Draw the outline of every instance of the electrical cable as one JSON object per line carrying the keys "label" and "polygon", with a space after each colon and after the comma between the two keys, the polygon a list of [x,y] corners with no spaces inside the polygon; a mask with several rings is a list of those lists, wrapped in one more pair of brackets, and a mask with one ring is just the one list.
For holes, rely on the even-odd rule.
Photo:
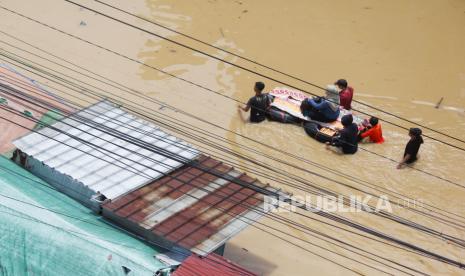
{"label": "electrical cable", "polygon": [[[352,260],[355,261],[355,259],[351,259],[352,258],[342,255],[340,256],[347,258],[348,258]],[[331,252],[335,254],[341,255],[339,254],[338,253],[331,250],[328,251]],[[368,267],[370,267],[379,271],[379,270],[373,267],[368,265]],[[310,243],[311,244],[313,245],[321,248],[321,246],[318,246],[314,244]],[[307,243],[309,243],[308,240]],[[317,254],[316,254],[317,256],[319,255]],[[199,199],[198,197],[197,199]],[[274,230],[276,230],[275,228]],[[326,250],[328,250],[327,248]],[[308,251],[307,249],[306,251]],[[381,272],[383,272],[382,270]]]}
{"label": "electrical cable", "polygon": [[[187,45],[145,29],[124,21],[117,18],[83,5],[70,0],[62,0],[79,7],[95,13],[114,21],[151,35],[167,41],[176,45],[201,54],[210,58],[214,59],[248,72],[267,79],[310,94],[314,96],[318,96],[315,94],[290,84],[268,76],[247,68],[217,57],[213,55],[199,50]],[[459,150],[465,151],[465,148],[460,147],[427,135],[424,136],[436,141],[442,143]],[[437,131],[426,126],[421,126],[439,134],[440,134],[460,142],[465,143],[465,140],[460,139],[442,132]],[[389,124],[408,130],[408,128],[402,126],[389,121],[383,119],[383,121]],[[371,116],[371,115],[360,110],[352,109],[365,115]],[[388,115],[392,116],[397,117],[403,120],[406,120],[401,117],[391,113]],[[407,120],[410,123],[418,125],[417,123],[410,120]],[[377,110],[384,113],[386,112],[378,108]],[[323,89],[322,87],[313,85],[318,88]],[[359,102],[358,103],[365,105],[365,103]]]}
{"label": "electrical cable", "polygon": [[[93,0],[96,2],[131,16],[152,24],[159,27],[170,31],[174,33],[185,37],[197,42],[223,52],[251,63],[262,67],[285,76],[299,81],[325,91],[326,90],[324,87],[287,73],[246,57],[240,55],[216,46],[176,30],[165,26],[152,20],[147,19],[143,17],[109,4],[99,0]],[[435,130],[429,127],[407,119],[395,114],[360,101],[354,100],[353,101],[366,106],[370,108],[396,118],[421,127],[437,133],[460,142],[465,143],[465,140],[452,136],[446,133]],[[203,53],[197,49],[194,51],[201,53]]]}
{"label": "electrical cable", "polygon": [[[155,67],[151,66],[139,61],[118,53],[89,41],[73,35],[65,32],[54,27],[41,22],[24,15],[15,12],[1,6],[0,7],[8,11],[18,15],[32,21],[44,26],[52,29],[59,32],[97,47],[110,52],[117,55],[135,62],[153,69],[171,76],[172,77],[188,82],[191,84],[199,87],[209,91],[223,96],[223,94],[202,86],[169,73]],[[457,183],[440,176],[439,176],[426,172],[423,170],[410,166],[409,167],[417,171],[422,172],[431,176],[439,179],[454,185],[463,187],[463,185]],[[392,159],[378,154],[378,156],[382,157],[390,161],[397,162]],[[364,150],[370,153],[373,151]],[[226,130],[229,131],[231,130]],[[243,135],[238,135],[241,136]],[[256,142],[259,143],[261,142]]]}
{"label": "electrical cable", "polygon": [[[388,214],[383,214],[381,213],[385,218],[392,219],[397,222],[399,222],[405,225],[409,225],[421,230],[426,232],[429,233],[441,234],[442,237],[445,237],[442,235],[444,235],[443,233],[435,232],[431,232],[431,229],[429,229],[417,224],[412,224],[411,222],[407,222],[406,224],[405,220],[402,220],[398,218],[392,218],[392,215]],[[463,244],[462,241],[455,239],[457,238],[453,238],[451,239],[455,241],[453,242],[459,242],[459,244]],[[446,237],[448,236],[446,235],[445,235]]]}

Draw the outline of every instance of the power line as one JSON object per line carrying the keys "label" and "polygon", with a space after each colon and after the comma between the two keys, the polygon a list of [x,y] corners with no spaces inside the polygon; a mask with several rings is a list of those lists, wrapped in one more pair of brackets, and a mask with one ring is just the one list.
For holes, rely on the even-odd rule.
{"label": "power line", "polygon": [[[353,188],[352,186],[351,188]],[[346,186],[347,186],[347,185],[346,184]]]}
{"label": "power line", "polygon": [[[399,219],[401,218],[395,218],[388,214],[380,214],[383,216],[390,219],[401,223],[405,225],[409,225],[421,230],[422,228],[422,231],[427,231],[425,232],[431,233],[430,230],[427,229],[420,225],[416,225],[411,223],[407,223],[407,224],[401,220]],[[442,233],[441,234],[442,236]]]}
{"label": "power line", "polygon": [[[210,58],[215,59],[227,64],[256,75],[267,79],[287,86],[298,90],[303,91],[314,96],[318,96],[315,94],[290,84],[271,77],[267,76],[263,74],[239,65],[234,63],[199,50],[187,45],[176,41],[153,32],[129,23],[114,17],[81,4],[75,2],[70,0],[62,0],[64,1],[100,15],[107,18],[122,24],[146,33],[167,41],[176,45],[201,54]],[[442,141],[436,138],[424,134],[424,136],[436,141],[442,143],[459,150],[465,151],[465,149],[447,142]],[[445,136],[463,143],[465,143],[465,140],[460,139],[447,134],[442,132],[437,131],[426,126],[420,125],[423,127],[437,133],[441,134]],[[377,109],[377,110],[416,125],[418,125],[418,123],[403,118],[399,116],[392,113],[389,113],[381,109]],[[408,128],[402,126],[394,123],[390,121],[383,119],[385,122],[395,126],[401,128],[408,130]],[[372,116],[367,113],[360,110],[352,109],[365,115]],[[322,87],[310,84],[321,89],[323,89]],[[357,102],[363,105],[368,105],[361,102]]]}
{"label": "power line", "polygon": [[[96,2],[106,6],[154,25],[190,39],[197,42],[223,52],[251,63],[262,67],[291,78],[312,86],[322,90],[326,90],[324,87],[287,73],[272,67],[251,59],[227,50],[196,38],[171,28],[165,26],[152,20],[147,19],[141,16],[140,16],[99,0],[93,0]],[[365,106],[396,118],[421,127],[445,136],[463,143],[465,143],[465,140],[455,137],[443,132],[433,129],[429,127],[407,119],[395,114],[360,101],[354,100],[353,101]],[[83,6],[72,1],[64,0],[65,1],[84,8]],[[197,49],[189,49],[196,52],[204,54],[205,53]],[[167,39],[166,37],[158,36],[158,37],[171,42],[174,43],[173,41]],[[209,56],[210,58],[214,58],[223,62],[225,61],[213,56]],[[102,15],[108,18],[109,17],[102,13],[98,13]],[[121,23],[128,25],[119,20],[117,21]],[[182,45],[177,44],[178,46]],[[91,9],[85,8],[89,10]],[[304,91],[308,93],[310,92]]]}
{"label": "power line", "polygon": [[[330,250],[323,248],[324,249],[329,251],[330,252],[341,256],[352,260],[354,261],[356,260],[349,257],[345,256],[331,250]],[[307,241],[304,242],[309,243],[320,248],[322,248],[322,247],[315,244],[311,243]],[[380,270],[376,268],[369,265],[367,266],[373,269],[377,269],[376,270],[380,271]],[[280,231],[280,230],[273,228],[273,230]],[[297,238],[297,237],[291,235],[292,237]],[[313,252],[306,250],[307,251],[311,253]],[[345,267],[346,268],[350,270],[352,269]],[[320,255],[316,254],[316,255],[321,257]],[[53,211],[49,209],[47,209],[50,211]],[[10,199],[14,199],[12,198],[10,197]],[[285,234],[287,233],[282,232]],[[2,195],[0,195],[0,196],[4,196]],[[331,261],[331,262],[335,263],[332,261]],[[197,199],[199,199],[198,197]],[[248,224],[250,224],[249,222]],[[382,270],[381,272],[383,272]]]}
{"label": "power line", "polygon": [[[222,96],[225,96],[218,92],[190,81],[183,78],[178,77],[172,74],[160,69],[124,55],[89,41],[68,33],[46,24],[36,20],[29,17],[10,10],[4,7],[0,6],[0,8],[4,9],[10,12],[27,19],[54,30],[76,39],[80,40],[89,44],[107,51],[124,58],[140,64],[144,66],[148,67],[163,73],[186,82]],[[463,187],[464,186],[453,181],[447,179],[443,177],[432,174],[420,169],[410,166],[409,167],[415,170],[429,175],[454,185]],[[264,143],[257,141],[243,135],[235,133],[238,135],[249,140],[252,140],[259,144],[264,145]],[[387,157],[377,154],[377,155],[386,159],[390,161],[397,162],[391,158]],[[217,126],[227,131],[231,131],[219,126]],[[204,120],[200,119],[203,122],[208,122]],[[234,99],[232,100],[239,102],[238,100]],[[364,150],[370,153],[372,151]],[[280,151],[279,148],[275,150]],[[359,147],[360,148],[363,150],[363,148]],[[427,137],[429,136],[423,135]]]}
{"label": "power line", "polygon": [[353,227],[353,224],[352,225]]}

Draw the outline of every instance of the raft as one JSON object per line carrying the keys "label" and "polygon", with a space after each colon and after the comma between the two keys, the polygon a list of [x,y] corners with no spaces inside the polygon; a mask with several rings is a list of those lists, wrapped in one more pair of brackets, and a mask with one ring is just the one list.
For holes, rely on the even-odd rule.
{"label": "raft", "polygon": [[303,126],[303,127],[305,131],[309,136],[322,143],[331,142],[336,133],[334,130],[324,127],[320,126],[318,123],[314,122],[305,122]]}
{"label": "raft", "polygon": [[302,120],[286,112],[279,109],[279,108],[273,106],[269,108],[267,112],[268,115],[270,120],[279,122],[284,123],[298,123]]}
{"label": "raft", "polygon": [[[352,114],[351,111],[341,110],[339,117],[336,121],[328,123],[312,120],[311,118],[303,116],[300,110],[300,106],[302,101],[308,97],[303,92],[286,88],[277,87],[267,94],[273,99],[268,113],[271,120],[287,123],[296,123],[303,122],[303,126],[306,133],[311,137],[318,141],[323,143],[331,141],[334,136],[336,136],[336,129],[342,129],[343,127],[340,121],[343,115]],[[353,115],[354,121],[357,125],[361,125],[363,120],[359,117]]]}

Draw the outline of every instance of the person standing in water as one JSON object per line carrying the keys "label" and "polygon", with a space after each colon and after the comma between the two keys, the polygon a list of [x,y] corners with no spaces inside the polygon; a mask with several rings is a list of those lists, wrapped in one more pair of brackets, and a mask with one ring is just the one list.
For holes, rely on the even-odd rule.
{"label": "person standing in water", "polygon": [[417,159],[417,155],[420,147],[423,142],[422,133],[421,129],[417,128],[410,128],[409,133],[410,139],[405,148],[403,159],[401,160],[397,166],[397,169],[401,169],[405,164],[410,164],[414,163]]}
{"label": "person standing in water", "polygon": [[251,97],[247,103],[245,107],[239,106],[239,109],[245,111],[243,112],[248,112],[250,109],[250,121],[256,123],[264,121],[266,117],[266,113],[271,103],[271,102],[267,94],[262,93],[266,85],[262,82],[256,82],[254,88],[255,96]]}
{"label": "person standing in water", "polygon": [[344,79],[340,79],[335,82],[335,84],[340,90],[339,94],[340,100],[340,104],[343,108],[347,110],[351,110],[351,104],[354,92],[354,90],[352,87],[348,86],[348,82]]}

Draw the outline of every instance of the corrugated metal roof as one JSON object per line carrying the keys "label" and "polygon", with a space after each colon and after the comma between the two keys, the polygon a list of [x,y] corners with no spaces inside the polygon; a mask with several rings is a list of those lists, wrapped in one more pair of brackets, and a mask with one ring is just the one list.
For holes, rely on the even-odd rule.
{"label": "corrugated metal roof", "polygon": [[250,224],[259,219],[263,214],[263,195],[251,189],[221,178],[217,178],[218,173],[246,183],[266,187],[256,180],[212,158],[201,155],[197,161],[203,170],[187,165],[170,174],[103,206],[103,214],[115,219],[122,224],[128,225],[127,221],[137,224],[140,228],[145,230],[201,255],[205,255],[213,251]]}
{"label": "corrugated metal roof", "polygon": [[[110,199],[114,199],[148,183],[181,166],[181,163],[131,143],[130,139],[136,139],[161,148],[189,160],[194,158],[198,155],[198,151],[184,142],[164,132],[158,127],[146,121],[137,118],[107,101],[103,101],[78,112],[52,125],[60,131],[47,127],[42,129],[37,133],[31,133],[14,141],[14,145],[27,154],[60,172],[73,178],[95,192],[99,191]],[[125,139],[108,134],[107,130],[122,133],[129,136]],[[90,121],[86,123],[82,123],[82,117]],[[86,144],[86,141],[99,147]]]}
{"label": "corrugated metal roof", "polygon": [[210,254],[206,257],[201,257],[197,255],[192,255],[184,261],[176,271],[171,275],[176,276],[196,276],[200,275],[205,276],[234,276],[238,275],[247,276],[251,276],[258,275],[245,269],[216,254]]}

